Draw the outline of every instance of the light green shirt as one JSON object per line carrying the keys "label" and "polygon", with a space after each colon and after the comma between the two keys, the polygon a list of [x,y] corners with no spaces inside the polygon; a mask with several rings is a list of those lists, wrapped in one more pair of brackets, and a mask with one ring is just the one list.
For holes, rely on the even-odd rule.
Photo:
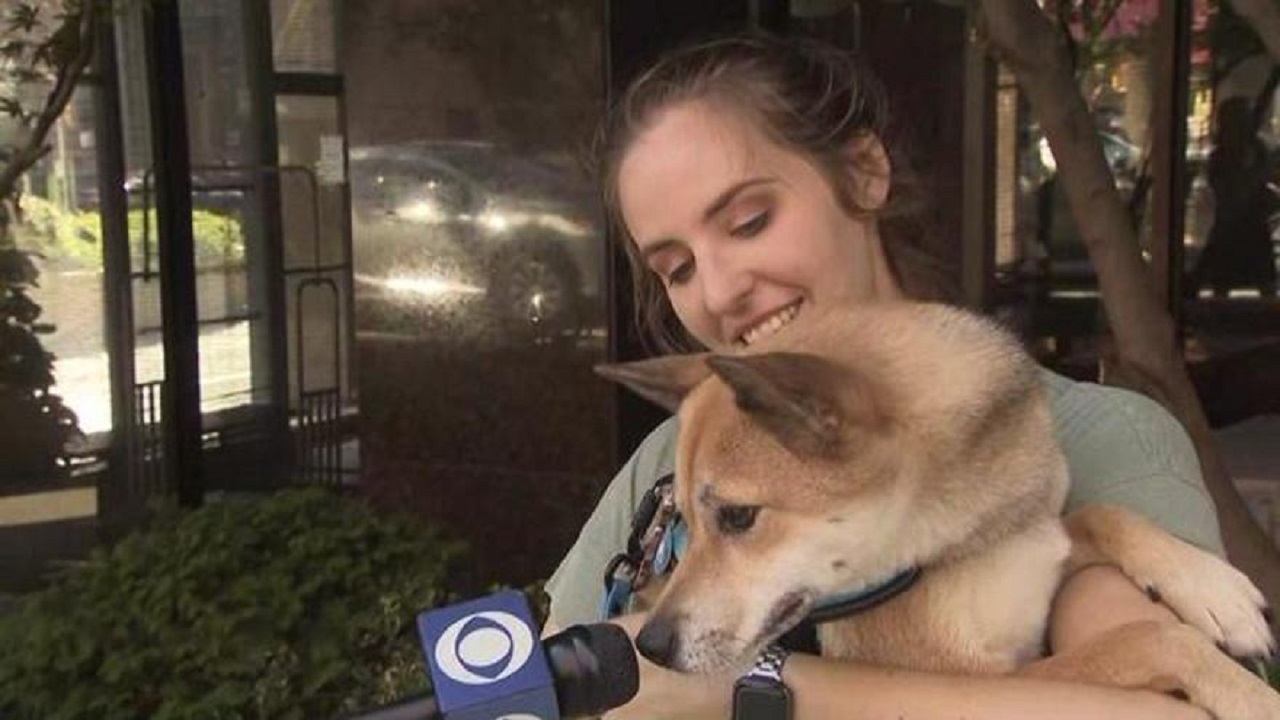
{"label": "light green shirt", "polygon": [[[1121,505],[1144,515],[1178,537],[1225,557],[1214,506],[1204,486],[1195,450],[1180,423],[1156,403],[1143,395],[1116,388],[1079,382],[1045,371],[1056,432],[1068,463],[1071,485],[1066,504],[1067,512],[1088,502]],[[642,443],[610,484],[571,549],[545,587],[551,598],[551,621],[558,627],[599,621],[604,588],[603,572],[607,562],[625,547],[632,516],[645,490],[674,467],[676,424],[674,416],[658,426]]]}

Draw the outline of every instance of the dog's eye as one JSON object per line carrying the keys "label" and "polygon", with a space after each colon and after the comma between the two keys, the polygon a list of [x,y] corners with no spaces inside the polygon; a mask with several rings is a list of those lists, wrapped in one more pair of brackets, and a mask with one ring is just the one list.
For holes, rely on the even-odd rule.
{"label": "dog's eye", "polygon": [[727,505],[719,508],[717,515],[717,522],[720,532],[729,535],[744,533],[754,525],[760,506],[734,505]]}

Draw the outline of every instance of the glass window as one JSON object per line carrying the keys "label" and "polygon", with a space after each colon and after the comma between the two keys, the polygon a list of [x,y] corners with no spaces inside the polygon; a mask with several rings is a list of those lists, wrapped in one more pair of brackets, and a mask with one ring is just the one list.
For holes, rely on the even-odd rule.
{"label": "glass window", "polygon": [[[285,282],[290,368],[291,397],[297,397],[299,392],[332,389],[349,390],[343,368],[349,367],[343,310],[348,298],[345,205],[345,142],[340,130],[338,101],[333,97],[279,96],[276,105],[279,146],[281,214],[284,236]],[[297,347],[299,332],[303,346]]]}
{"label": "glass window", "polygon": [[1272,62],[1249,26],[1224,5],[1198,3],[1194,23],[1187,158],[1191,186],[1187,212],[1184,262],[1186,295],[1201,300],[1244,300],[1275,297],[1280,226],[1280,111]]}
{"label": "glass window", "polygon": [[[1095,339],[1104,328],[1096,275],[1058,177],[1058,165],[1034,114],[1022,99],[1015,108],[1002,96],[998,112],[1001,125],[1016,112],[1017,171],[998,174],[1001,189],[1016,188],[1013,243],[997,253],[997,302],[1010,304],[1025,332],[1035,337],[1046,361],[1075,374],[1091,375],[1096,358]],[[1149,213],[1151,118],[1154,93],[1167,91],[1159,84],[1169,82],[1154,71],[1157,4],[1138,0],[1123,0],[1117,3],[1074,2],[1058,4],[1059,20],[1069,30],[1080,90],[1092,114],[1104,157],[1139,233],[1140,244],[1147,247],[1151,224]]]}
{"label": "glass window", "polygon": [[93,89],[83,85],[51,130],[48,140],[51,152],[22,178],[21,221],[13,228],[17,248],[38,254],[39,285],[30,290],[31,298],[42,307],[37,322],[51,324],[53,332],[37,336],[44,349],[54,355],[54,389],[78,417],[81,430],[90,435],[108,432],[112,425],[110,388],[103,322],[103,258],[98,196]]}
{"label": "glass window", "polygon": [[341,38],[350,152],[356,317],[364,486],[370,494],[415,506],[473,543],[480,575],[515,582],[549,576],[612,472],[612,387],[592,376],[591,365],[605,359],[605,242],[593,188],[578,154],[592,135],[602,102],[602,4],[572,0],[514,4],[496,0],[456,4],[373,0],[346,4]]}
{"label": "glass window", "polygon": [[333,73],[337,71],[335,38],[334,37],[336,0],[271,0],[272,38],[275,71],[281,72]]}
{"label": "glass window", "polygon": [[1230,424],[1261,413],[1274,413],[1274,378],[1280,338],[1280,302],[1275,298],[1280,263],[1280,74],[1251,26],[1234,13],[1230,3],[1203,1],[1194,4],[1190,68],[1187,162],[1188,178],[1182,285],[1187,357],[1198,379],[1207,414],[1214,425]]}

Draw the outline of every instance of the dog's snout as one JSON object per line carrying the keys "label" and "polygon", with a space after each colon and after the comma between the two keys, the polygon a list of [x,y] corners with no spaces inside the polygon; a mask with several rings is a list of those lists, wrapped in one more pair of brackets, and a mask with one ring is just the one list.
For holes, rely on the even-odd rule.
{"label": "dog's snout", "polygon": [[676,654],[677,646],[676,624],[672,618],[658,616],[650,619],[643,627],[636,637],[635,644],[640,654],[647,659],[656,664],[663,667],[670,667],[672,660]]}

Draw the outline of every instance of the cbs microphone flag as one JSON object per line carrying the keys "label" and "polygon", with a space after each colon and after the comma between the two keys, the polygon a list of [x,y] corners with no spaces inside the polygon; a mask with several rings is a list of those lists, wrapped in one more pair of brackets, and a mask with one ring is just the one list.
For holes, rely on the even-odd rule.
{"label": "cbs microphone flag", "polygon": [[508,590],[468,602],[423,612],[417,618],[418,629],[440,711],[448,720],[492,720],[509,717],[525,720],[558,720],[557,703],[553,681],[526,598],[518,591]]}

